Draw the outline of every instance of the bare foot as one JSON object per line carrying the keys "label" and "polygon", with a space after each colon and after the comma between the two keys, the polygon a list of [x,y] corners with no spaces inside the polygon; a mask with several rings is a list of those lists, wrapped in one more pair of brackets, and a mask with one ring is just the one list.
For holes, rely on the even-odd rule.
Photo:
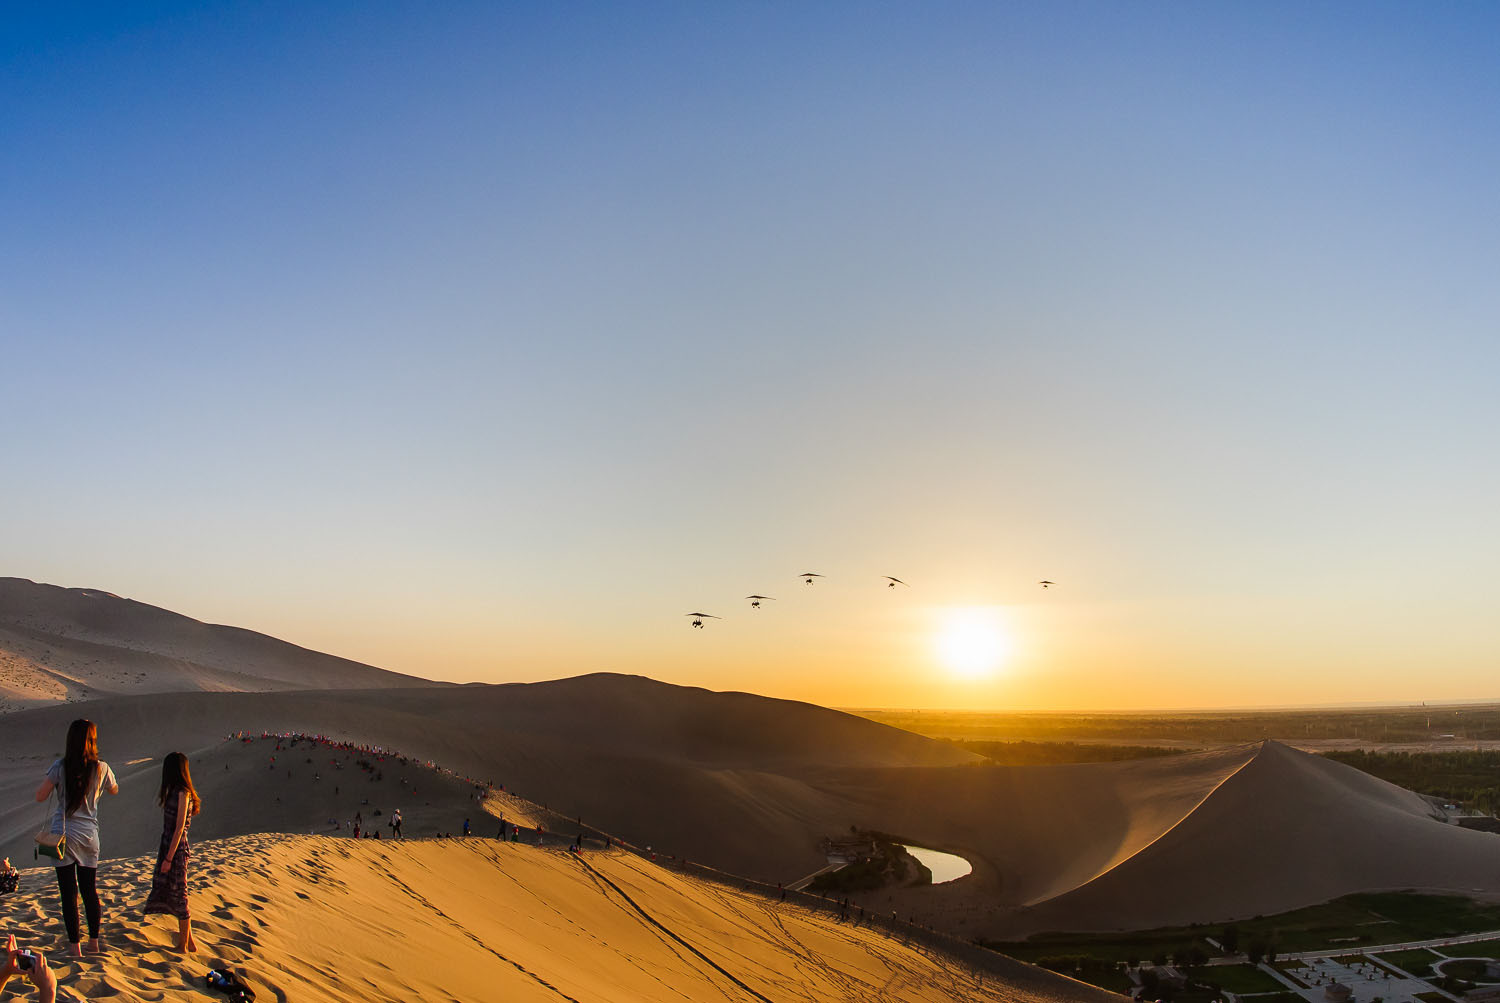
{"label": "bare foot", "polygon": [[69,945],[67,952],[67,956],[73,958],[83,958],[83,952],[81,944],[74,942]]}
{"label": "bare foot", "polygon": [[102,953],[102,946],[99,938],[92,938],[87,941],[85,948],[86,953],[91,954],[98,954]]}

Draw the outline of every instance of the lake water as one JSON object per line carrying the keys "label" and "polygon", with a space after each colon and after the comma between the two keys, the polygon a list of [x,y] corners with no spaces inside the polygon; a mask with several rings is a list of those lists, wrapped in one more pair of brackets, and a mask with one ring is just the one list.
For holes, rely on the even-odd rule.
{"label": "lake water", "polygon": [[904,848],[931,871],[933,884],[944,883],[966,876],[972,872],[972,865],[965,859],[956,855],[917,846],[905,845]]}

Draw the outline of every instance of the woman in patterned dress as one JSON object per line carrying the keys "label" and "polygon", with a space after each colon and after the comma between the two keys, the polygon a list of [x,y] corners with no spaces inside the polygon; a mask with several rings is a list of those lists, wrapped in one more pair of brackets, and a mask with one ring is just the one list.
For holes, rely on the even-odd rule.
{"label": "woman in patterned dress", "polygon": [[186,873],[189,854],[187,832],[192,817],[201,809],[201,800],[192,783],[187,757],[178,751],[165,756],[158,800],[164,811],[163,831],[157,865],[153,875],[152,889],[144,910],[147,914],[160,913],[174,915],[179,921],[178,950],[188,954],[197,950],[191,927],[186,888]]}

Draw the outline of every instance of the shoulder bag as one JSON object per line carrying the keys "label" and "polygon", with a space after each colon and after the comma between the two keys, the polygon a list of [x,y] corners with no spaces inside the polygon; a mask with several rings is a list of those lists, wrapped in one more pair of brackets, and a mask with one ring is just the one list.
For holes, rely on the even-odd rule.
{"label": "shoulder bag", "polygon": [[[51,808],[49,808],[46,821],[35,837],[34,860],[43,856],[60,862],[67,856],[66,833],[54,833],[50,831]],[[61,792],[64,815],[64,831],[66,828],[66,764],[63,763]]]}

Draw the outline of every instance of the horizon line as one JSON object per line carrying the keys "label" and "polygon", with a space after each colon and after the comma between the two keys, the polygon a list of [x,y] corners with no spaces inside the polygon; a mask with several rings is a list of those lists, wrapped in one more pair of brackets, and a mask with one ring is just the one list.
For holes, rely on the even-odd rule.
{"label": "horizon line", "polygon": [[1095,708],[1061,709],[949,708],[915,707],[868,707],[832,706],[828,708],[846,713],[883,712],[961,714],[1003,714],[1016,716],[1037,715],[1072,715],[1093,714],[1125,717],[1167,714],[1263,713],[1282,712],[1353,711],[1397,711],[1463,708],[1500,707],[1500,698],[1473,698],[1469,699],[1395,704],[1376,702],[1312,704],[1237,705],[1208,707],[1119,709]]}

